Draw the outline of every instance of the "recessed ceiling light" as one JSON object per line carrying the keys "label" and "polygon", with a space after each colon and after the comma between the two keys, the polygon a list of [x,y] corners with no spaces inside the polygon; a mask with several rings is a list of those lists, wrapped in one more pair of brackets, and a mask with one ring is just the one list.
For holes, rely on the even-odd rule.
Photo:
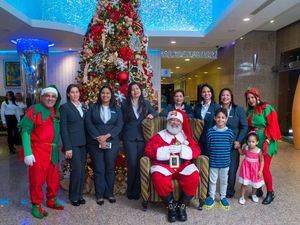
{"label": "recessed ceiling light", "polygon": [[193,76],[198,77],[198,75],[195,75]]}
{"label": "recessed ceiling light", "polygon": [[209,73],[206,71],[202,73],[207,74]]}
{"label": "recessed ceiling light", "polygon": [[240,37],[240,40],[243,40],[244,38],[245,37]]}
{"label": "recessed ceiling light", "polygon": [[189,58],[185,58],[187,59],[183,59],[188,62],[189,61],[191,60]]}
{"label": "recessed ceiling light", "polygon": [[274,23],[274,20],[270,20],[270,23]]}
{"label": "recessed ceiling light", "polygon": [[193,78],[190,77],[187,79],[191,80]]}
{"label": "recessed ceiling light", "polygon": [[171,44],[176,44],[176,41],[171,41]]}
{"label": "recessed ceiling light", "polygon": [[169,73],[173,74],[175,72],[172,71]]}
{"label": "recessed ceiling light", "polygon": [[244,23],[245,22],[250,21],[250,18],[246,17],[248,18],[243,18]]}
{"label": "recessed ceiling light", "polygon": [[174,67],[177,69],[180,69],[180,67],[178,66]]}
{"label": "recessed ceiling light", "polygon": [[223,68],[221,67],[217,67],[218,70],[221,70]]}

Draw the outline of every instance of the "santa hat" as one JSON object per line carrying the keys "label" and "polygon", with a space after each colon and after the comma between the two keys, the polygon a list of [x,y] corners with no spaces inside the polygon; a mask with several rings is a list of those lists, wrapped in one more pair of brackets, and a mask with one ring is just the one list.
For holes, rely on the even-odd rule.
{"label": "santa hat", "polygon": [[168,120],[174,118],[179,119],[181,121],[182,125],[182,129],[187,139],[187,143],[184,144],[186,144],[190,143],[188,141],[192,138],[190,125],[189,123],[189,119],[186,113],[183,111],[179,109],[176,109],[176,110],[169,112],[167,119]]}
{"label": "santa hat", "polygon": [[261,94],[259,92],[259,88],[251,86],[252,87],[248,86],[247,90],[245,92],[246,97],[248,94],[252,94],[253,95],[257,98],[261,98]]}
{"label": "santa hat", "polygon": [[58,97],[58,93],[56,89],[53,87],[49,87],[42,89],[41,94],[41,96],[42,96],[47,93],[53,93],[57,96],[55,97]]}

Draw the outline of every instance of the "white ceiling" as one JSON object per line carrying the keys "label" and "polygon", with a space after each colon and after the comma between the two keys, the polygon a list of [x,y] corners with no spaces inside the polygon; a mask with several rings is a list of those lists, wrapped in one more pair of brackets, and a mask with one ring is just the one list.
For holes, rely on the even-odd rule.
{"label": "white ceiling", "polygon": [[[224,46],[253,30],[266,30],[275,31],[283,27],[300,19],[300,0],[274,0],[276,1],[266,0],[272,3],[254,15],[249,15],[255,10],[267,1],[265,0],[233,0],[233,2],[216,23],[209,33],[204,37],[150,37],[149,49],[172,50],[215,50],[217,46]],[[54,41],[55,45],[54,49],[61,50],[66,50],[70,48],[75,49],[81,49],[83,37],[79,30],[71,26],[62,25],[57,23],[52,23],[30,20],[24,15],[12,8],[8,12],[1,7],[1,0],[0,1],[0,50],[16,49],[14,45],[10,43],[10,40],[19,37],[29,37],[42,38]],[[162,68],[170,68],[177,76],[186,74],[211,61],[207,59],[193,59],[189,62],[186,62],[182,59],[162,59]],[[251,20],[247,23],[242,20],[248,16]],[[272,19],[276,20],[273,24],[268,22]],[[175,40],[176,44],[171,44],[170,40]],[[178,71],[175,66],[182,66]],[[46,24],[48,28],[40,28],[45,26]]]}

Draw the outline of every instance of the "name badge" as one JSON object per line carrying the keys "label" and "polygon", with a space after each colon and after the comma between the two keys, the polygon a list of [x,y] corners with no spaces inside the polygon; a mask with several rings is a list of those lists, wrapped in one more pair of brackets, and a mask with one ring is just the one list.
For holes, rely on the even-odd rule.
{"label": "name badge", "polygon": [[111,113],[115,114],[117,112],[115,111],[111,111]]}

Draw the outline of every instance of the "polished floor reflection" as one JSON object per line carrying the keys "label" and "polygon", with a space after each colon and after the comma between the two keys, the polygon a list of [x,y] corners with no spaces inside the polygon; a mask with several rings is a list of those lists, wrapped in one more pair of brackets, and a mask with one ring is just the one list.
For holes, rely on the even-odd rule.
{"label": "polished floor reflection", "polygon": [[[72,206],[69,202],[65,191],[60,190],[59,199],[65,203],[65,211],[59,212],[47,208],[49,216],[42,220],[33,218],[30,213],[30,205],[28,194],[27,170],[25,165],[19,161],[17,155],[9,155],[5,140],[5,137],[0,137],[0,169],[1,173],[0,192],[0,224],[11,225],[43,224],[52,225],[66,225],[70,224],[75,225],[96,225],[139,224],[169,224],[166,220],[166,209],[159,205],[150,204],[147,212],[141,211],[141,202],[127,199],[123,196],[117,196],[117,203],[111,205],[107,200],[103,206],[97,205],[92,195],[85,196],[87,203],[79,207]],[[188,209],[188,224],[272,224],[299,224],[300,218],[300,196],[299,192],[300,186],[300,152],[293,149],[292,145],[282,142],[280,145],[279,155],[274,159],[272,166],[276,195],[274,202],[270,206],[261,205],[261,199],[258,205],[248,200],[244,206],[239,205],[237,197],[231,200],[231,209],[225,212],[218,204],[211,210],[198,211],[195,207],[196,201]]]}

